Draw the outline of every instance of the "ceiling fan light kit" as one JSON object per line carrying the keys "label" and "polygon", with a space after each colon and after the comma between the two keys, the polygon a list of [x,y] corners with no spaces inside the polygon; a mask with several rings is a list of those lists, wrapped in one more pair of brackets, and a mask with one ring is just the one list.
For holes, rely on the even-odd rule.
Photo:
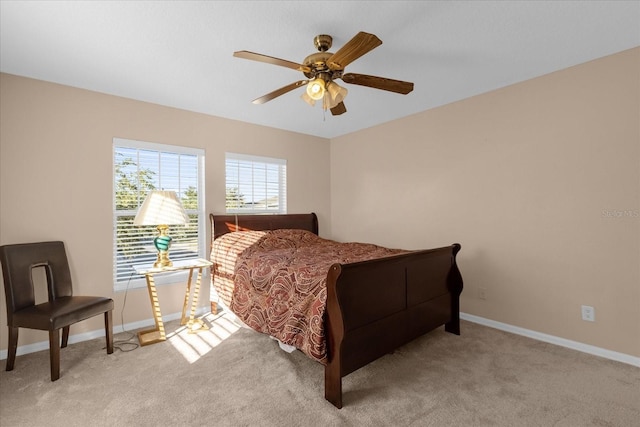
{"label": "ceiling fan light kit", "polygon": [[319,51],[306,57],[302,64],[248,51],[238,51],[233,53],[235,57],[243,58],[285,67],[302,72],[308,80],[301,80],[278,89],[252,101],[255,104],[262,104],[291,91],[306,84],[306,91],[302,94],[301,98],[310,105],[314,106],[316,101],[322,100],[323,110],[331,109],[332,115],[340,115],[347,111],[343,101],[348,93],[347,89],[338,85],[334,80],[341,79],[346,83],[359,85],[402,94],[409,94],[413,89],[413,83],[368,75],[351,73],[344,74],[344,68],[349,64],[383,43],[376,35],[360,32],[335,53],[328,52],[332,45],[332,37],[328,35],[319,35],[314,38],[314,44]]}

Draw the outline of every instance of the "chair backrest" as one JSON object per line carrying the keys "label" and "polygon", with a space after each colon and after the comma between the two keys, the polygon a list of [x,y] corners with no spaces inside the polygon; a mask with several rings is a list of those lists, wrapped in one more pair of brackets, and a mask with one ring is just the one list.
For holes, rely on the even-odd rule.
{"label": "chair backrest", "polygon": [[72,296],[72,287],[71,276],[64,244],[60,241],[5,245],[0,247],[0,260],[2,267],[7,308],[7,319],[10,326],[12,322],[12,313],[35,304],[35,296],[33,278],[33,268],[44,267],[46,275],[49,301],[66,296]]}

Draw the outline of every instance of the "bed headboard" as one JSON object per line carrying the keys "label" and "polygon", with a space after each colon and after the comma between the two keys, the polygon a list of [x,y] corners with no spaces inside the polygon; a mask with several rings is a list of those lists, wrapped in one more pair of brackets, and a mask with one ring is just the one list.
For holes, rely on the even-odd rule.
{"label": "bed headboard", "polygon": [[273,215],[267,214],[260,215],[256,214],[242,215],[220,215],[210,214],[212,243],[217,238],[227,233],[235,231],[262,230],[289,229],[303,229],[318,234],[318,221],[315,212],[308,214],[277,214]]}

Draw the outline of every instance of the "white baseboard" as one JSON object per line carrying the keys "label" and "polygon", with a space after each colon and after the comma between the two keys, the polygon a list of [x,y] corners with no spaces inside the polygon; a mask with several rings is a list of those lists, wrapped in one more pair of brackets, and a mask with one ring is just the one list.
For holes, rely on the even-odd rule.
{"label": "white baseboard", "polygon": [[[460,313],[461,319],[511,333],[590,354],[612,360],[640,367],[640,358],[590,345],[542,333],[492,320],[465,313]],[[102,337],[104,337],[104,329],[102,329],[69,336],[69,344],[85,341]],[[48,340],[28,345],[19,346],[16,353],[18,356],[44,350],[48,350]],[[154,319],[147,319],[142,321],[134,322],[114,327],[114,335],[125,330],[129,331],[153,325]],[[163,316],[163,321],[167,322],[181,318],[181,313],[173,313],[168,315]],[[0,361],[7,358],[8,350],[0,350]],[[200,308],[197,312],[198,316],[204,314],[208,308]]]}
{"label": "white baseboard", "polygon": [[[149,326],[153,326],[155,322],[153,318],[140,321],[114,326],[114,335],[125,331],[130,331]],[[105,336],[105,331],[103,327],[101,329],[74,335],[70,335],[68,343],[71,344],[91,340]],[[18,356],[45,350],[49,349],[49,342],[48,340],[22,346],[18,346],[16,354]],[[181,318],[182,313],[174,313],[162,316],[163,322],[167,322]],[[0,350],[0,360],[5,360],[8,356],[8,350]],[[195,312],[199,316],[207,312],[209,308],[201,307]]]}
{"label": "white baseboard", "polygon": [[515,326],[465,313],[460,313],[460,318],[471,322],[534,339],[556,345],[616,361],[640,367],[640,357],[636,357],[626,354],[613,351],[590,345],[558,337]]}

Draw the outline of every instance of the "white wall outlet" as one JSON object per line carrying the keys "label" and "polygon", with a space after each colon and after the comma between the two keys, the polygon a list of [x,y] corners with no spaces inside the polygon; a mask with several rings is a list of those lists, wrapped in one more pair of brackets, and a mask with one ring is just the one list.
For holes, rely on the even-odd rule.
{"label": "white wall outlet", "polygon": [[595,311],[594,307],[590,306],[582,305],[581,308],[582,316],[582,320],[588,321],[595,322]]}
{"label": "white wall outlet", "polygon": [[478,298],[482,300],[486,300],[486,288],[482,287],[481,287],[479,288],[478,289]]}

